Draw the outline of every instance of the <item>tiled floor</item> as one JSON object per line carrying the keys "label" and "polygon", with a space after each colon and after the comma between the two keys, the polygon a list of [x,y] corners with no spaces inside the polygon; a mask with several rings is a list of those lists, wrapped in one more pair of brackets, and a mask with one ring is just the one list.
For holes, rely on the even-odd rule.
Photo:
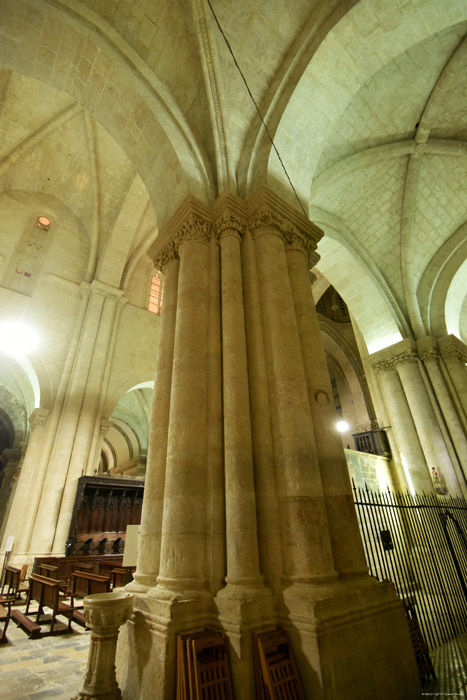
{"label": "tiled floor", "polygon": [[[69,700],[77,695],[82,686],[88,655],[90,632],[74,624],[74,632],[37,640],[29,640],[25,633],[11,621],[8,630],[8,644],[0,645],[0,700]],[[436,682],[432,681],[423,688],[420,695],[422,699],[449,697],[467,698],[467,633],[434,651],[431,656],[438,678]]]}
{"label": "tiled floor", "polygon": [[90,633],[74,623],[72,633],[32,640],[11,620],[7,632],[9,643],[0,645],[0,700],[37,700],[41,699],[68,700],[77,695],[82,687],[88,656]]}

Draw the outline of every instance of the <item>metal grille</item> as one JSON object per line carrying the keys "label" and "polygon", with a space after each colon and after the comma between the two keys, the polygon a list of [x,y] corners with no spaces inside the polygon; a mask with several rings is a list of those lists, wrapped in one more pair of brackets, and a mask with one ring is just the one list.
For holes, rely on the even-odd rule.
{"label": "metal grille", "polygon": [[467,630],[467,502],[460,498],[444,498],[440,500],[433,494],[404,494],[388,491],[380,493],[354,486],[354,498],[366,557],[370,574],[381,581],[390,580],[394,582],[398,596],[415,606],[422,631],[428,646],[433,649]]}

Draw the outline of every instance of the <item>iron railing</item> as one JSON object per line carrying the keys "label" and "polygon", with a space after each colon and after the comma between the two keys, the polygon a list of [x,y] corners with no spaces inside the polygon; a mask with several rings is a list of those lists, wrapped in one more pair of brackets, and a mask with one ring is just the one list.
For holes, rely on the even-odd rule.
{"label": "iron railing", "polygon": [[461,498],[444,497],[440,500],[435,494],[404,494],[390,491],[378,492],[366,488],[359,488],[353,484],[354,497],[365,553],[370,574],[381,581],[390,580],[394,582],[398,596],[415,606],[421,627],[428,646],[432,649],[467,631],[467,502]]}

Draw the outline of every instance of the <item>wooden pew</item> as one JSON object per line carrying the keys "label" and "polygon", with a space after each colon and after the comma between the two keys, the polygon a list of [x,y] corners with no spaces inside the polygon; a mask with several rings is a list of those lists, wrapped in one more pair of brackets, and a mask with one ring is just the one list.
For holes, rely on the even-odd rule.
{"label": "wooden pew", "polygon": [[72,572],[71,600],[71,604],[73,611],[73,620],[84,627],[85,625],[84,615],[75,604],[75,598],[82,598],[97,593],[104,593],[110,591],[110,579],[107,577],[80,571]]}
{"label": "wooden pew", "polygon": [[[12,611],[11,616],[19,626],[21,626],[28,634],[30,638],[36,638],[71,631],[71,625],[73,610],[71,606],[62,602],[60,598],[60,582],[36,574],[32,574],[29,580],[30,584],[25,612],[23,613],[15,609]],[[56,615],[62,615],[68,618],[68,625],[65,625],[56,619]],[[35,602],[38,604],[37,610],[29,613],[30,605]],[[48,623],[51,625],[47,632],[43,632],[41,625]],[[51,610],[51,614],[44,616],[44,610],[45,606]],[[29,619],[28,615],[35,615],[35,620]]]}
{"label": "wooden pew", "polygon": [[43,576],[56,580],[58,576],[57,572],[59,567],[48,564],[42,563],[38,565],[37,570],[37,574]]}
{"label": "wooden pew", "polygon": [[110,570],[111,577],[111,581],[112,589],[119,587],[123,587],[127,581],[126,582],[127,572],[125,568],[117,567]]}

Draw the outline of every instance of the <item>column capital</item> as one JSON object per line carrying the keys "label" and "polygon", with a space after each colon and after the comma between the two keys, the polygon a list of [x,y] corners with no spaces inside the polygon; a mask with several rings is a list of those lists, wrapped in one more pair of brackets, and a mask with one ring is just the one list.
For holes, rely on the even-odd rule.
{"label": "column capital", "polygon": [[211,237],[212,221],[212,215],[210,209],[196,198],[189,197],[179,208],[159,234],[156,240],[148,250],[148,254],[152,259],[157,269],[162,269],[171,261],[179,258],[180,249],[183,244],[190,241],[195,241],[208,245]]}
{"label": "column capital", "polygon": [[454,361],[460,364],[467,364],[467,346],[455,336],[451,335],[437,339],[437,342],[440,353],[444,360],[449,361]]}
{"label": "column capital", "polygon": [[381,359],[377,361],[372,362],[372,367],[376,374],[380,375],[387,372],[395,371],[395,364],[392,358],[386,358],[385,359]]}
{"label": "column capital", "polygon": [[127,300],[122,290],[95,279],[90,283],[86,282],[82,282],[80,286],[82,295],[86,297],[98,296],[115,301],[120,305],[124,305]]}
{"label": "column capital", "polygon": [[417,341],[418,354],[420,358],[425,364],[428,362],[438,362],[440,355],[436,339],[430,336],[428,336]]}
{"label": "column capital", "polygon": [[317,245],[323,234],[322,230],[267,189],[263,187],[254,195],[250,199],[247,204],[249,228],[254,237],[269,232],[274,232],[282,238],[287,249],[301,251],[307,259],[309,267],[314,266],[320,258],[316,251]]}
{"label": "column capital", "polygon": [[42,427],[46,425],[49,413],[49,409],[40,408],[36,408],[31,414],[29,418],[30,427],[32,431],[38,427]]}
{"label": "column capital", "polygon": [[247,228],[246,206],[243,201],[229,194],[226,193],[217,199],[213,207],[213,231],[217,239],[221,240],[228,236],[233,236],[239,239],[242,238]]}
{"label": "column capital", "polygon": [[392,371],[399,365],[410,364],[414,364],[418,362],[417,342],[409,337],[395,344],[374,353],[369,356],[370,361],[374,370],[378,373],[386,371]]}

